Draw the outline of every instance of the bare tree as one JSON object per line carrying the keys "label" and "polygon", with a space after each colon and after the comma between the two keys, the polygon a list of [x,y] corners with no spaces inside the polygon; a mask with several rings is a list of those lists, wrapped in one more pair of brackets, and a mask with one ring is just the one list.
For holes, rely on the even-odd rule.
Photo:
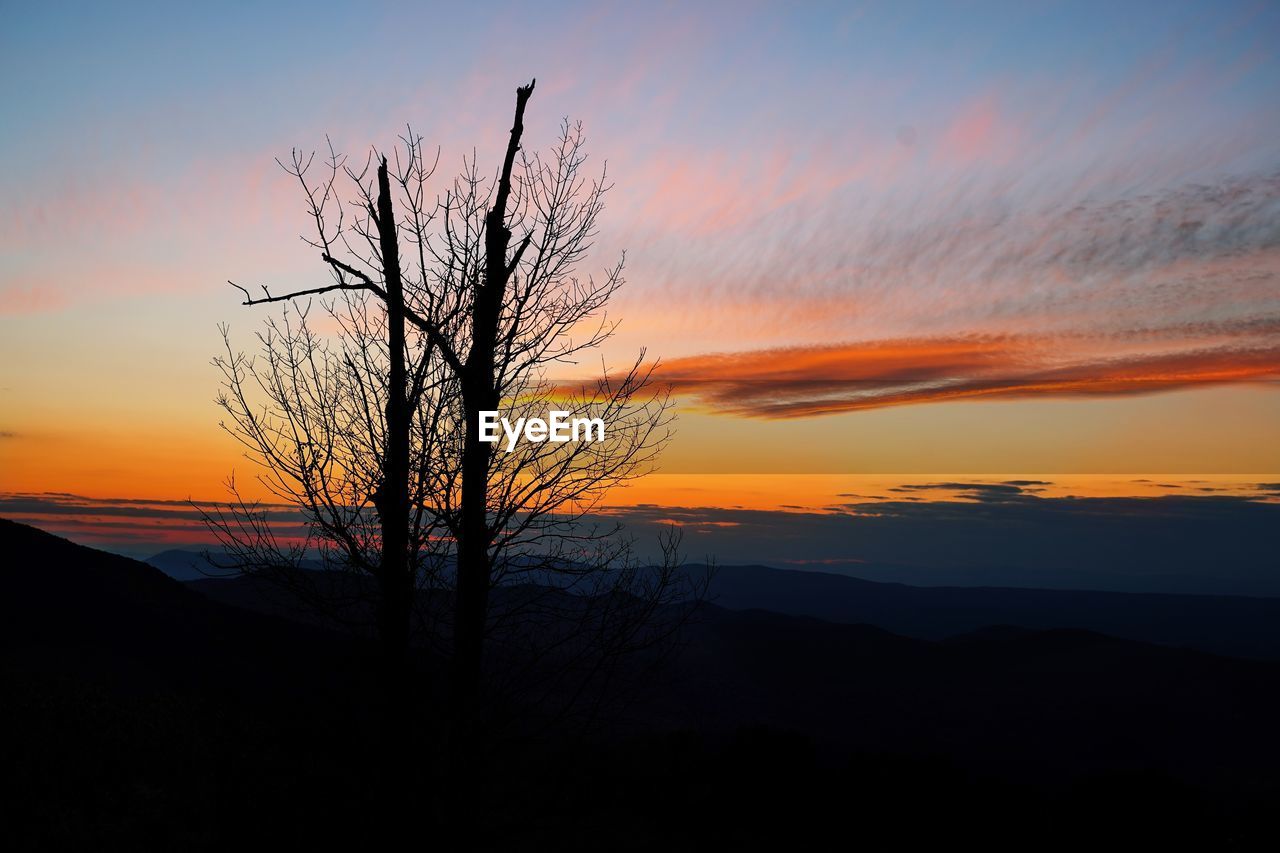
{"label": "bare tree", "polygon": [[[251,356],[235,350],[225,326],[226,352],[213,362],[223,371],[223,426],[243,444],[270,493],[301,510],[307,533],[299,540],[282,540],[260,505],[242,499],[232,480],[233,501],[206,509],[206,518],[236,567],[287,582],[306,599],[334,609],[335,584],[301,569],[309,553],[353,575],[352,598],[369,587],[392,705],[402,708],[407,654],[416,637],[451,656],[455,709],[469,715],[486,684],[556,695],[567,706],[582,695],[582,685],[628,651],[649,648],[672,637],[678,603],[697,598],[677,569],[676,538],[665,542],[657,567],[640,562],[618,527],[600,517],[601,501],[609,489],[649,472],[670,433],[671,400],[651,383],[653,366],[642,351],[627,369],[568,389],[548,371],[578,363],[615,331],[605,307],[623,282],[621,259],[597,276],[582,273],[609,187],[605,172],[589,178],[581,126],[564,122],[557,144],[545,154],[524,152],[521,143],[532,83],[517,90],[514,122],[497,176],[484,178],[473,154],[440,193],[429,189],[438,161],[410,129],[389,157],[374,153],[358,168],[331,147],[322,162],[295,150],[283,167],[302,187],[314,233],[304,240],[318,251],[331,279],[315,287],[256,296],[241,286],[245,305],[282,303]],[[480,412],[495,411],[513,421],[554,409],[607,423],[605,441],[520,443],[509,452],[481,439]],[[486,670],[486,646],[502,650]],[[324,323],[314,319],[317,297]]]}

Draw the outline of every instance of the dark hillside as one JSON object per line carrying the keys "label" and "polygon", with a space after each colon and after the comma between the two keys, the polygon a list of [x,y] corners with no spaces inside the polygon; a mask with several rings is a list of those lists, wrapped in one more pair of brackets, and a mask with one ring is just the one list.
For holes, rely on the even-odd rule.
{"label": "dark hillside", "polygon": [[[990,848],[1077,849],[1081,846],[1249,849],[1268,832],[1280,764],[1280,666],[1128,641],[1083,631],[991,627],[941,642],[899,636],[878,628],[707,605],[687,632],[683,650],[610,725],[529,739],[495,738],[480,770],[484,830],[459,848],[446,844],[461,819],[447,778],[441,778],[431,662],[423,660],[420,739],[404,747],[422,773],[407,796],[423,837],[447,849],[705,849],[775,849],[837,838],[870,849],[907,849],[971,838]],[[376,705],[362,642],[312,625],[214,601],[140,563],[77,546],[22,525],[0,522],[3,569],[3,796],[17,820],[9,827],[17,849],[136,847],[219,849],[252,841],[324,848],[369,844]],[[252,608],[251,589],[231,580],[230,584]]]}

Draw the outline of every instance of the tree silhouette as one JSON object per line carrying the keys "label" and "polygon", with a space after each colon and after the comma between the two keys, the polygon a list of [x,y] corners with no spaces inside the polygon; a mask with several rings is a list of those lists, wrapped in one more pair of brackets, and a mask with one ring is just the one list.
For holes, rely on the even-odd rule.
{"label": "tree silhouette", "polygon": [[[527,695],[568,712],[585,694],[582,686],[628,654],[667,643],[699,592],[677,568],[676,535],[664,540],[658,565],[641,565],[629,539],[597,512],[607,490],[649,472],[670,431],[671,400],[655,386],[643,350],[624,371],[570,388],[547,373],[555,365],[575,364],[614,333],[605,306],[623,282],[621,258],[598,277],[581,274],[610,185],[604,172],[588,178],[582,126],[563,122],[558,141],[546,154],[527,153],[521,144],[532,84],[517,89],[514,122],[497,176],[485,179],[473,154],[440,194],[428,190],[438,164],[410,128],[389,157],[373,152],[359,169],[331,146],[322,162],[296,150],[282,167],[300,183],[314,229],[306,243],[318,250],[331,280],[315,287],[257,296],[239,285],[246,306],[282,302],[280,315],[268,321],[253,356],[236,350],[224,325],[225,353],[213,360],[223,374],[223,425],[259,467],[259,479],[274,496],[302,511],[306,535],[291,539],[278,535],[270,507],[244,499],[232,478],[232,501],[203,509],[233,567],[287,584],[301,598],[350,623],[369,617],[379,640],[393,731],[409,726],[408,660],[415,641],[449,656],[455,720],[472,720],[483,697]],[[481,439],[479,412],[496,411],[509,419],[546,414],[549,408],[601,419],[609,426],[605,442],[521,442],[509,453]],[[343,571],[350,582],[334,581],[335,573],[305,571],[305,560],[317,553],[325,568]]]}

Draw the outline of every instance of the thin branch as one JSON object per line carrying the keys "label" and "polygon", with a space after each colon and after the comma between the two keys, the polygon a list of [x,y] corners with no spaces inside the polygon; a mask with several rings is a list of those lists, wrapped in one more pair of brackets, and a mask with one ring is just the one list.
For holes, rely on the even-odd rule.
{"label": "thin branch", "polygon": [[228,281],[228,283],[245,293],[246,300],[240,304],[247,306],[269,303],[287,301],[301,296],[316,295],[339,290],[361,290],[372,289],[378,292],[378,288],[363,284],[339,283],[321,287],[291,292],[280,295],[271,295],[264,286],[264,291],[267,295],[260,298],[252,298],[247,290],[234,282]]}

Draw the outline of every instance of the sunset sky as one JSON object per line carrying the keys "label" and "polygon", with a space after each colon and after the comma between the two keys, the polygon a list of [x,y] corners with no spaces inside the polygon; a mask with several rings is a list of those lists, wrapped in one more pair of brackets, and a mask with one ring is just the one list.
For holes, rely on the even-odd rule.
{"label": "sunset sky", "polygon": [[[645,501],[689,506],[680,486],[696,475],[911,475],[1133,475],[1231,475],[1238,484],[1265,483],[1280,466],[1280,5],[1271,3],[689,4],[309,4],[155,5],[13,4],[0,37],[0,88],[5,105],[0,170],[0,492],[154,500],[219,497],[224,476],[247,466],[216,424],[218,322],[247,347],[264,311],[242,307],[226,280],[284,288],[323,283],[326,270],[298,237],[308,226],[300,194],[273,158],[326,143],[357,153],[393,145],[407,122],[441,151],[441,176],[473,151],[496,168],[516,85],[538,78],[524,133],[527,147],[550,146],[563,116],[583,120],[592,157],[615,182],[593,259],[601,269],[627,250],[627,284],[610,312],[623,321],[605,356],[620,365],[645,345],[677,392],[680,430]],[[821,496],[826,487],[781,477],[777,489]]]}

